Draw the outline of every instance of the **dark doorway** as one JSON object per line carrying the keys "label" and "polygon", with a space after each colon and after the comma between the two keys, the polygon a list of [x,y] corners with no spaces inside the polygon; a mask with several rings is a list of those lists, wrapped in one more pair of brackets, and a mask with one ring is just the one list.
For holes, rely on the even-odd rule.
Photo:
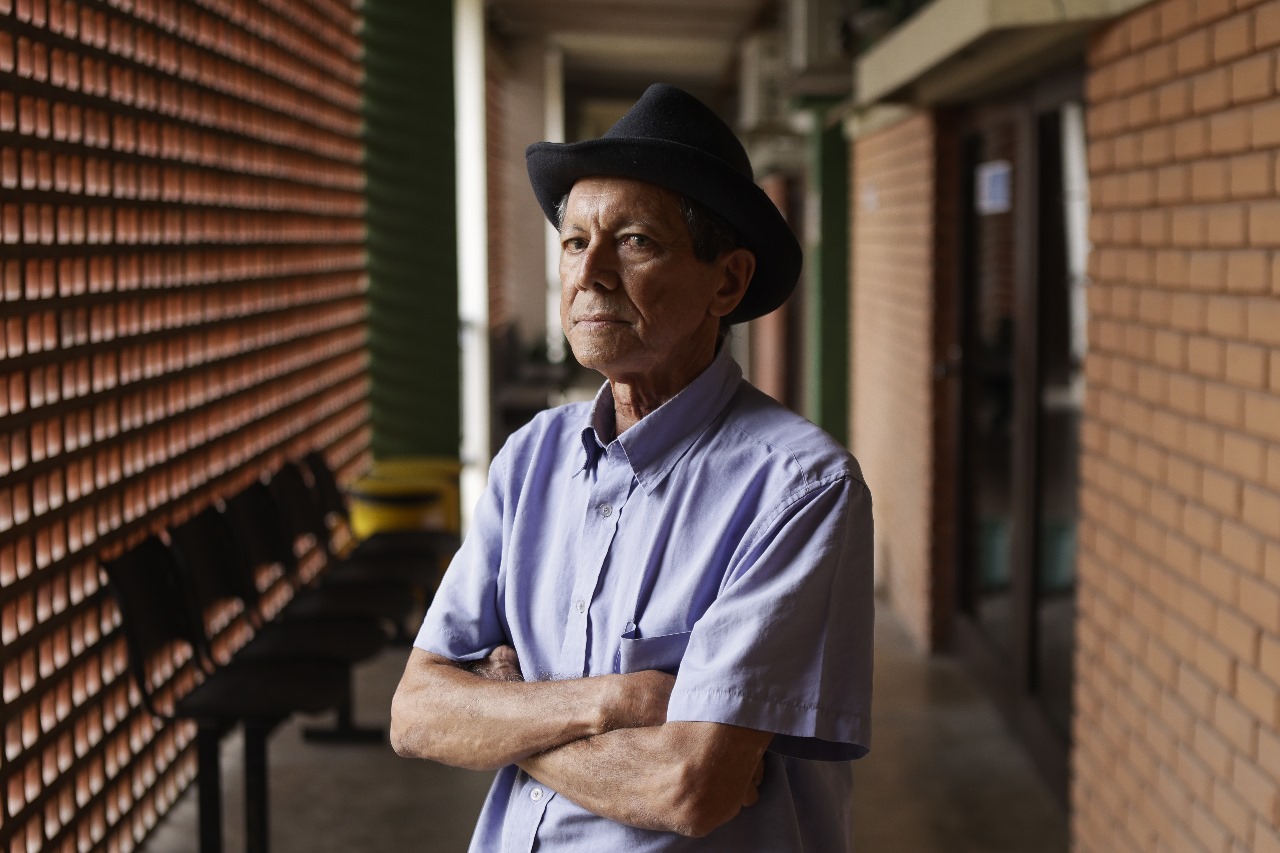
{"label": "dark doorway", "polygon": [[1065,803],[1071,712],[1080,415],[1083,403],[1085,221],[1087,217],[1079,73],[1045,82],[1018,100],[973,108],[962,137],[959,170],[962,198],[956,333],[961,352],[960,403],[954,419],[957,436],[957,646],[992,692]]}

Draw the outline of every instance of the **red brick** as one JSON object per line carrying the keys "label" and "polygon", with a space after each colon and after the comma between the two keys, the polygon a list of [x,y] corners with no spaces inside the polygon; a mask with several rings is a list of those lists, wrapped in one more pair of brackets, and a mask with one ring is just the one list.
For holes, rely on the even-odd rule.
{"label": "red brick", "polygon": [[1256,720],[1233,700],[1224,694],[1219,693],[1213,696],[1212,704],[1213,722],[1220,733],[1242,753],[1252,754],[1256,736]]}
{"label": "red brick", "polygon": [[1219,773],[1212,786],[1212,792],[1209,804],[1212,813],[1234,839],[1242,839],[1250,837],[1254,813],[1250,807],[1234,794],[1230,784],[1221,781],[1227,774]]}
{"label": "red brick", "polygon": [[1223,515],[1232,516],[1239,512],[1241,504],[1241,484],[1236,478],[1225,475],[1211,469],[1206,469],[1202,475],[1202,497],[1207,505]]}
{"label": "red brick", "polygon": [[1259,653],[1260,628],[1255,623],[1233,608],[1227,607],[1216,607],[1215,616],[1214,635],[1221,644],[1239,660],[1251,666],[1257,667]]}
{"label": "red brick", "polygon": [[1090,59],[1090,64],[1098,65],[1121,56],[1129,50],[1129,32],[1127,27],[1118,24],[1114,24],[1097,31],[1093,36],[1089,47]]}
{"label": "red brick", "polygon": [[[1229,432],[1224,435],[1223,462],[1227,469],[1243,477],[1256,477],[1265,464],[1266,448],[1259,440],[1249,436]],[[1228,361],[1228,375],[1233,370]]]}
{"label": "red brick", "polygon": [[[1247,572],[1256,572],[1261,568],[1262,544],[1260,537],[1255,533],[1242,525],[1230,520],[1223,520],[1221,527],[1221,552],[1223,556]],[[1247,575],[1241,578],[1241,608],[1251,615],[1255,615],[1250,610],[1251,603],[1260,604],[1261,591],[1247,592],[1244,586],[1251,579]],[[1276,603],[1280,603],[1280,596],[1272,595]],[[1273,605],[1267,609],[1277,610]]]}
{"label": "red brick", "polygon": [[1280,246],[1280,201],[1267,200],[1253,203],[1249,205],[1249,243],[1256,247],[1271,247]]}
{"label": "red brick", "polygon": [[1117,95],[1125,95],[1138,89],[1142,84],[1142,60],[1140,55],[1130,53],[1114,62],[1114,90]]}
{"label": "red brick", "polygon": [[1192,108],[1191,103],[1192,85],[1186,81],[1178,80],[1165,85],[1156,90],[1156,109],[1157,118],[1163,122],[1171,122],[1179,120],[1190,114]]}
{"label": "red brick", "polygon": [[1149,7],[1139,12],[1135,13],[1125,20],[1129,31],[1129,49],[1135,51],[1140,50],[1149,46],[1160,38],[1158,10],[1154,8]]}
{"label": "red brick", "polygon": [[1227,289],[1234,292],[1251,293],[1262,293],[1267,291],[1270,284],[1271,260],[1267,252],[1256,250],[1246,250],[1228,253],[1226,281]]}
{"label": "red brick", "polygon": [[[1203,246],[1207,237],[1207,214],[1204,208],[1177,207],[1173,210],[1170,223],[1170,234],[1171,246],[1193,248]],[[1181,279],[1186,281],[1185,268]],[[1181,259],[1184,264],[1186,259]]]}
{"label": "red brick", "polygon": [[1249,853],[1280,853],[1280,823],[1263,817],[1257,817],[1254,821],[1252,843],[1249,849]]}
{"label": "red brick", "polygon": [[1252,118],[1250,123],[1251,133],[1250,141],[1253,148],[1258,149],[1280,145],[1280,101],[1272,100],[1252,107]]}
{"label": "red brick", "polygon": [[1243,508],[1242,519],[1259,531],[1265,534],[1274,532],[1277,524],[1280,520],[1280,497],[1276,493],[1251,485],[1245,487],[1243,494]]}
{"label": "red brick", "polygon": [[1220,383],[1210,382],[1205,384],[1204,395],[1205,414],[1207,418],[1214,423],[1229,427],[1242,427],[1244,407],[1243,395],[1240,390]]}
{"label": "red brick", "polygon": [[[1169,220],[1170,216],[1167,210],[1149,210],[1143,212],[1139,218],[1139,236],[1141,245],[1151,247],[1163,246],[1169,241]],[[1149,278],[1149,268],[1148,275],[1144,275],[1142,280]],[[1134,273],[1130,272],[1131,278]]]}
{"label": "red brick", "polygon": [[[1209,145],[1209,125],[1206,119],[1188,119],[1177,124],[1174,128],[1174,140],[1175,156],[1179,159],[1197,159],[1207,154]],[[1255,114],[1255,123],[1260,119]],[[1279,106],[1276,114],[1280,114]]]}
{"label": "red brick", "polygon": [[1197,113],[1206,113],[1221,110],[1231,102],[1231,73],[1228,67],[1215,67],[1200,74],[1191,80],[1192,94],[1192,109]]}
{"label": "red brick", "polygon": [[1221,19],[1232,12],[1234,0],[1198,0],[1192,5],[1195,12],[1195,22],[1201,25]]}
{"label": "red brick", "polygon": [[1261,54],[1241,60],[1231,66],[1231,99],[1233,103],[1244,103],[1264,99],[1274,93],[1274,63],[1271,54]]}
{"label": "red brick", "polygon": [[1168,162],[1174,158],[1174,130],[1165,124],[1147,128],[1141,135],[1140,146],[1140,162],[1145,165],[1160,165]]}
{"label": "red brick", "polygon": [[1140,159],[1139,143],[1137,134],[1129,133],[1115,138],[1113,142],[1113,153],[1115,169],[1126,170],[1131,169],[1139,163]]}
{"label": "red brick", "polygon": [[1085,81],[1085,94],[1087,103],[1097,103],[1108,99],[1114,95],[1114,89],[1115,65],[1109,64],[1091,70]]}
{"label": "red brick", "polygon": [[1193,0],[1169,0],[1153,7],[1159,11],[1159,32],[1161,38],[1167,40],[1180,35],[1193,26],[1194,22]]}
{"label": "red brick", "polygon": [[[1280,724],[1280,688],[1247,667],[1238,667],[1236,675],[1236,685],[1235,696],[1242,705],[1259,718],[1263,726],[1270,728]],[[1280,768],[1273,768],[1274,773]]]}
{"label": "red brick", "polygon": [[1252,114],[1248,108],[1240,108],[1229,112],[1212,115],[1209,120],[1210,151],[1217,154],[1242,152],[1248,150],[1251,144],[1250,125]]}
{"label": "red brick", "polygon": [[1255,11],[1255,45],[1260,49],[1271,47],[1280,43],[1280,3],[1275,0],[1270,0]]}
{"label": "red brick", "polygon": [[1191,164],[1191,198],[1197,201],[1218,201],[1227,199],[1230,193],[1229,162],[1224,160],[1200,160]]}
{"label": "red brick", "polygon": [[1236,792],[1262,815],[1265,820],[1275,823],[1280,814],[1277,810],[1277,805],[1280,801],[1280,789],[1273,775],[1274,771],[1268,772],[1241,756],[1236,756],[1232,781]]}
{"label": "red brick", "polygon": [[1232,158],[1229,165],[1230,171],[1230,190],[1232,198],[1250,198],[1266,196],[1273,192],[1273,165],[1276,158],[1271,152],[1259,152],[1239,156]]}
{"label": "red brick", "polygon": [[1239,205],[1220,205],[1210,209],[1207,224],[1207,241],[1210,246],[1226,248],[1244,246],[1247,240],[1246,217],[1245,207]]}
{"label": "red brick", "polygon": [[1190,169],[1185,165],[1170,165],[1158,170],[1156,180],[1156,191],[1157,201],[1165,205],[1171,205],[1185,200],[1189,197],[1190,177]]}
{"label": "red brick", "polygon": [[1156,46],[1146,50],[1142,57],[1141,78],[1144,86],[1153,86],[1161,84],[1172,78],[1176,72],[1176,47],[1170,43]]}
{"label": "red brick", "polygon": [[[1205,314],[1207,309],[1204,297],[1198,294],[1180,293],[1174,295],[1171,305],[1170,323],[1176,328],[1186,331],[1201,331],[1205,326]],[[1182,253],[1168,253],[1174,257],[1171,263],[1178,263],[1185,272],[1187,264],[1186,256]]]}
{"label": "red brick", "polygon": [[1114,142],[1109,139],[1090,141],[1088,146],[1087,159],[1090,176],[1095,178],[1103,173],[1110,171],[1113,167],[1114,161]]}
{"label": "red brick", "polygon": [[1211,61],[1211,50],[1209,34],[1206,30],[1197,29],[1179,39],[1175,46],[1176,56],[1176,69],[1179,74],[1193,73],[1208,67]]}
{"label": "red brick", "polygon": [[1196,791],[1199,802],[1192,804],[1190,811],[1190,830],[1205,850],[1225,850],[1229,840],[1226,830],[1208,811],[1206,806],[1211,792],[1211,781],[1206,779],[1202,788]]}
{"label": "red brick", "polygon": [[1252,50],[1253,44],[1251,21],[1249,15],[1237,15],[1215,25],[1212,30],[1213,58],[1215,62],[1224,62],[1244,56]]}
{"label": "red brick", "polygon": [[1262,389],[1266,387],[1268,368],[1268,351],[1265,347],[1253,346],[1241,343],[1230,342],[1226,345],[1225,362],[1225,377],[1236,384],[1251,388]]}
{"label": "red brick", "polygon": [[1249,340],[1256,343],[1271,345],[1280,345],[1280,301],[1270,297],[1260,297],[1250,299],[1248,305],[1248,313],[1247,332]]}

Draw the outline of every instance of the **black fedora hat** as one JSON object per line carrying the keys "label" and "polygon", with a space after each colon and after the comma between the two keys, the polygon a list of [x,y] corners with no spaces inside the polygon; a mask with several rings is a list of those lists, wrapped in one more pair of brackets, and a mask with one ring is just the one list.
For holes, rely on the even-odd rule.
{"label": "black fedora hat", "polygon": [[740,233],[756,257],[756,270],[742,302],[725,319],[736,324],[767,314],[780,306],[792,292],[800,275],[802,252],[796,236],[766,193],[756,184],[746,151],[728,126],[700,100],[671,85],[655,84],[600,138],[573,143],[536,142],[525,151],[532,189],[547,218],[555,224],[557,205],[578,179],[590,176],[615,176],[639,179],[663,186],[698,202],[729,222]]}

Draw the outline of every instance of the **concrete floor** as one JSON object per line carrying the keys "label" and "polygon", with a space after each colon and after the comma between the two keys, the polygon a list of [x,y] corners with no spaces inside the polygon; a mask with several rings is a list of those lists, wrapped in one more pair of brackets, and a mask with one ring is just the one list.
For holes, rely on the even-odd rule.
{"label": "concrete floor", "polygon": [[[1061,853],[1067,849],[1066,817],[982,694],[956,661],[945,658],[926,659],[914,651],[897,621],[883,606],[878,617],[873,752],[855,765],[858,853]],[[397,758],[387,746],[318,746],[302,742],[299,722],[290,722],[273,735],[269,747],[272,850],[277,853],[396,853],[403,851],[464,851],[492,775]],[[390,699],[408,651],[394,648],[357,672],[359,722],[387,724]],[[142,847],[144,853],[189,853],[197,848],[195,789],[187,793]],[[223,748],[226,850],[243,851],[239,738],[229,737]]]}

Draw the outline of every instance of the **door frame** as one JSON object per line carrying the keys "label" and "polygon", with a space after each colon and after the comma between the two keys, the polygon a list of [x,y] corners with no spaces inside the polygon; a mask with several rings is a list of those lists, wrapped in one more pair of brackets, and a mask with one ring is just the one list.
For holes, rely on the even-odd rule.
{"label": "door frame", "polygon": [[[1084,103],[1084,69],[1073,65],[1009,96],[953,110],[947,116],[952,144],[940,153],[939,174],[958,181],[950,208],[939,205],[940,229],[952,228],[952,269],[940,276],[935,379],[939,403],[940,471],[946,471],[947,488],[940,490],[942,521],[950,530],[951,646],[989,694],[1063,806],[1068,804],[1069,737],[1051,724],[1034,691],[1040,669],[1035,621],[1040,487],[1038,390],[1040,366],[1037,336],[1039,319],[1039,116],[1072,101]],[[964,567],[971,531],[965,512],[967,403],[964,356],[969,288],[976,271],[971,213],[974,205],[972,137],[1004,122],[1015,126],[1016,161],[1013,166],[1015,318],[1014,365],[1015,400],[1013,461],[1015,521],[1010,542],[1011,567],[1012,643],[1008,659],[999,654],[966,610],[973,595]]]}

